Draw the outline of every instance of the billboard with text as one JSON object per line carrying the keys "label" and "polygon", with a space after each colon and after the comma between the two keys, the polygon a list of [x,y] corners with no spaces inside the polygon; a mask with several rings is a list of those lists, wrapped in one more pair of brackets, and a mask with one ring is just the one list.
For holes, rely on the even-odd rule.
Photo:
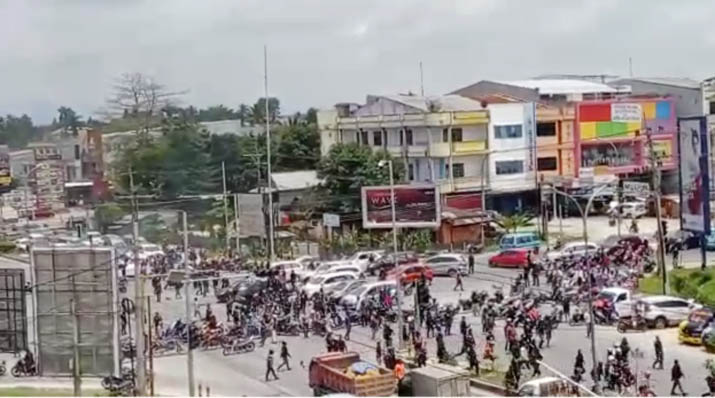
{"label": "billboard with text", "polygon": [[708,154],[709,148],[706,121],[705,117],[691,117],[689,118],[679,118],[678,123],[678,144],[680,180],[681,224],[682,229],[702,233],[710,233],[709,210],[709,159]]}
{"label": "billboard with text", "polygon": [[[399,227],[417,228],[438,227],[440,223],[440,208],[438,187],[432,185],[395,185],[394,189],[395,203],[395,224]],[[392,228],[392,213],[391,190],[389,186],[379,186],[375,187],[362,187],[362,211],[364,228]]]}

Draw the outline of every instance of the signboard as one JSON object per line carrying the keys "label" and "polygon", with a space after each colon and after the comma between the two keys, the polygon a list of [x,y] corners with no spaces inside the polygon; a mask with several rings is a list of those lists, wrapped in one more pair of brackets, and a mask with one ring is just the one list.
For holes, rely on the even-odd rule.
{"label": "signboard", "polygon": [[240,227],[240,235],[247,237],[252,236],[265,238],[266,234],[266,222],[263,210],[263,194],[238,194],[238,208]]}
{"label": "signboard", "polygon": [[708,154],[709,148],[706,121],[705,117],[678,118],[678,146],[679,160],[681,229],[706,234],[710,232],[709,197],[709,159]]}
{"label": "signboard", "polygon": [[531,172],[535,171],[536,155],[536,107],[534,102],[524,105],[524,130],[528,152],[528,157],[526,163],[526,171]]}
{"label": "signboard", "polygon": [[324,213],[323,214],[323,225],[327,227],[333,227],[337,228],[340,227],[340,217],[338,214]]}
{"label": "signboard", "polygon": [[[398,185],[394,187],[395,207],[395,224],[399,227],[421,228],[436,227],[440,225],[440,201],[438,188],[433,185]],[[379,186],[377,187],[363,187],[361,191],[362,201],[363,228],[392,228],[392,198],[390,186]]]}
{"label": "signboard", "polygon": [[4,188],[8,187],[11,183],[12,179],[11,178],[10,163],[9,154],[9,150],[7,145],[0,145],[0,188]]}
{"label": "signboard", "polygon": [[650,185],[646,182],[624,181],[623,184],[623,194],[636,196],[643,197],[650,195]]}
{"label": "signboard", "polygon": [[611,103],[611,120],[615,122],[631,122],[640,121],[643,113],[640,104],[632,103]]}

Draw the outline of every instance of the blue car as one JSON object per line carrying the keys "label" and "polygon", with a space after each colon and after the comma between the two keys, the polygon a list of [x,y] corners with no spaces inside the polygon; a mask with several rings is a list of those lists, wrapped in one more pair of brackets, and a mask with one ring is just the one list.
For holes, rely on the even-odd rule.
{"label": "blue car", "polygon": [[706,249],[709,250],[715,250],[715,233],[710,233],[710,234],[706,236]]}
{"label": "blue car", "polygon": [[501,239],[499,244],[501,250],[524,248],[536,248],[540,247],[542,243],[538,236],[535,232],[525,232],[521,233],[513,233],[504,235]]}

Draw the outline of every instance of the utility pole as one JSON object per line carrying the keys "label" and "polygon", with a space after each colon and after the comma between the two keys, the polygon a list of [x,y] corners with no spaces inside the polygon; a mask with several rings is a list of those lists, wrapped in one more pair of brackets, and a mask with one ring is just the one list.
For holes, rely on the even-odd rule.
{"label": "utility pole", "polygon": [[147,312],[149,315],[148,336],[149,368],[149,373],[150,377],[149,386],[149,395],[154,397],[154,390],[153,353],[154,346],[152,342],[152,332],[153,326],[152,321],[151,300],[151,296],[147,294],[146,298],[147,306]]}
{"label": "utility pole", "polygon": [[649,131],[646,135],[649,152],[649,158],[652,177],[652,190],[655,201],[655,210],[657,223],[658,243],[657,252],[658,266],[662,275],[662,294],[667,294],[667,274],[666,269],[664,240],[663,231],[661,209],[661,199],[660,190],[661,178],[659,164],[656,153],[654,151],[653,140]]}
{"label": "utility pole", "polygon": [[422,61],[419,62],[420,88],[421,96],[424,97],[424,89],[423,74],[423,70]]}
{"label": "utility pole", "polygon": [[238,212],[239,206],[239,201],[238,194],[234,194],[234,220],[235,224],[236,242],[236,254],[240,256],[240,235],[239,216]]}
{"label": "utility pole", "polygon": [[129,170],[130,187],[132,202],[133,245],[133,259],[135,270],[135,319],[136,359],[136,376],[137,380],[136,387],[136,394],[139,396],[146,396],[146,367],[144,346],[144,332],[143,323],[145,318],[144,307],[144,289],[143,268],[139,261],[138,248],[139,229],[138,220],[138,207],[131,164]]}
{"label": "utility pole", "polygon": [[615,208],[617,219],[617,234],[619,238],[621,237],[622,223],[622,215],[623,191],[624,181],[619,178],[618,186],[617,191],[617,202],[618,204],[616,210]]}
{"label": "utility pole", "polygon": [[[76,303],[74,299],[70,299],[70,306],[73,323],[73,358],[72,362],[73,382],[73,395],[76,397],[81,396],[81,374],[80,357],[79,346],[80,342],[79,319],[76,308]],[[74,288],[74,276],[72,279],[73,290]]]}
{"label": "utility pole", "polygon": [[[397,255],[398,248],[397,241],[396,213],[395,206],[395,192],[394,188],[393,165],[392,160],[387,160],[388,165],[389,175],[391,201],[391,215],[392,227],[393,249],[393,255]],[[403,337],[403,324],[402,303],[403,289],[402,282],[399,276],[397,278],[396,300],[397,310],[397,323],[398,329],[397,333],[398,339],[398,349],[402,349],[404,344]]]}
{"label": "utility pole", "polygon": [[270,122],[269,106],[268,87],[267,48],[264,44],[264,79],[265,111],[266,133],[267,157],[267,173],[268,199],[268,203],[269,207],[268,211],[269,217],[269,261],[273,261],[275,248],[274,243],[273,208],[271,167],[271,145]]}
{"label": "utility pole", "polygon": [[[191,301],[190,297],[191,293],[190,282],[190,278],[188,266],[188,239],[187,216],[186,211],[182,212],[183,234],[184,267],[185,269],[184,285],[185,291],[185,313],[187,326],[192,324],[191,315]],[[189,395],[191,397],[195,396],[194,366],[191,336],[191,329],[190,326],[187,335],[187,367]]]}
{"label": "utility pole", "polygon": [[225,166],[225,162],[222,161],[222,173],[223,195],[224,221],[225,222],[224,226],[225,236],[225,244],[226,252],[228,252],[230,248],[230,241],[228,225],[228,216],[227,193],[226,175]]}

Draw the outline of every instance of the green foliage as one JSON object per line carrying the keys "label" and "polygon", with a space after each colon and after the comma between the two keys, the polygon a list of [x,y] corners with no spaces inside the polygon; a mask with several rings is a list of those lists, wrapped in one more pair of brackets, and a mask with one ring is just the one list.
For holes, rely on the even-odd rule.
{"label": "green foliage", "polygon": [[[373,151],[371,148],[354,143],[344,144],[340,143],[333,146],[327,156],[322,159],[318,167],[318,176],[324,179],[323,187],[327,198],[326,208],[343,212],[356,212],[360,210],[360,188],[366,186],[385,185],[389,183],[389,172],[387,167],[379,167],[380,160],[392,160],[390,154],[385,151]],[[393,175],[396,184],[404,176],[404,164],[396,160],[393,164]]]}
{"label": "green foliage", "polygon": [[40,131],[37,127],[33,125],[32,119],[24,113],[22,116],[18,117],[12,115],[0,116],[0,144],[4,144],[9,146],[14,149],[26,147],[28,143],[40,137],[41,135]]}
{"label": "green foliage", "polygon": [[13,251],[16,247],[15,243],[11,241],[1,240],[0,241],[0,253],[7,253]]}
{"label": "green foliage", "polygon": [[320,138],[319,133],[315,124],[305,125],[296,125],[282,126],[277,129],[279,140],[277,151],[277,165],[278,170],[310,170],[314,169],[320,156]]}
{"label": "green foliage", "polygon": [[431,247],[433,242],[432,237],[432,231],[427,229],[421,229],[404,233],[397,235],[400,239],[400,247],[404,250],[413,250],[419,253],[425,252]]}
{"label": "green foliage", "polygon": [[715,280],[711,280],[703,284],[698,288],[695,298],[697,301],[707,306],[715,307]]}
{"label": "green foliage", "polygon": [[119,205],[115,203],[104,203],[96,206],[94,213],[94,218],[98,228],[101,233],[106,233],[109,226],[118,221],[128,213]]}
{"label": "green foliage", "polygon": [[[691,298],[707,306],[715,307],[715,269],[707,269],[703,271],[699,269],[679,269],[668,272],[668,282],[672,294],[679,297],[687,298]],[[651,294],[662,294],[661,276],[657,275],[652,275],[641,280],[639,284],[639,290],[644,293]]]}
{"label": "green foliage", "polygon": [[78,132],[79,127],[83,125],[81,118],[73,109],[69,107],[62,106],[57,110],[58,114],[59,125],[63,130],[64,134],[71,133],[76,136]]}
{"label": "green foliage", "polygon": [[[251,107],[250,113],[250,119],[252,124],[263,124],[266,120],[265,116],[266,112],[266,101],[264,97],[258,99],[256,103]],[[276,122],[277,119],[280,114],[280,102],[278,98],[273,97],[269,97],[268,102],[269,121],[272,123]]]}
{"label": "green foliage", "polygon": [[519,213],[511,215],[505,216],[501,216],[496,222],[505,229],[507,233],[512,233],[516,232],[520,228],[524,228],[533,226],[533,215],[528,214],[524,213]]}

